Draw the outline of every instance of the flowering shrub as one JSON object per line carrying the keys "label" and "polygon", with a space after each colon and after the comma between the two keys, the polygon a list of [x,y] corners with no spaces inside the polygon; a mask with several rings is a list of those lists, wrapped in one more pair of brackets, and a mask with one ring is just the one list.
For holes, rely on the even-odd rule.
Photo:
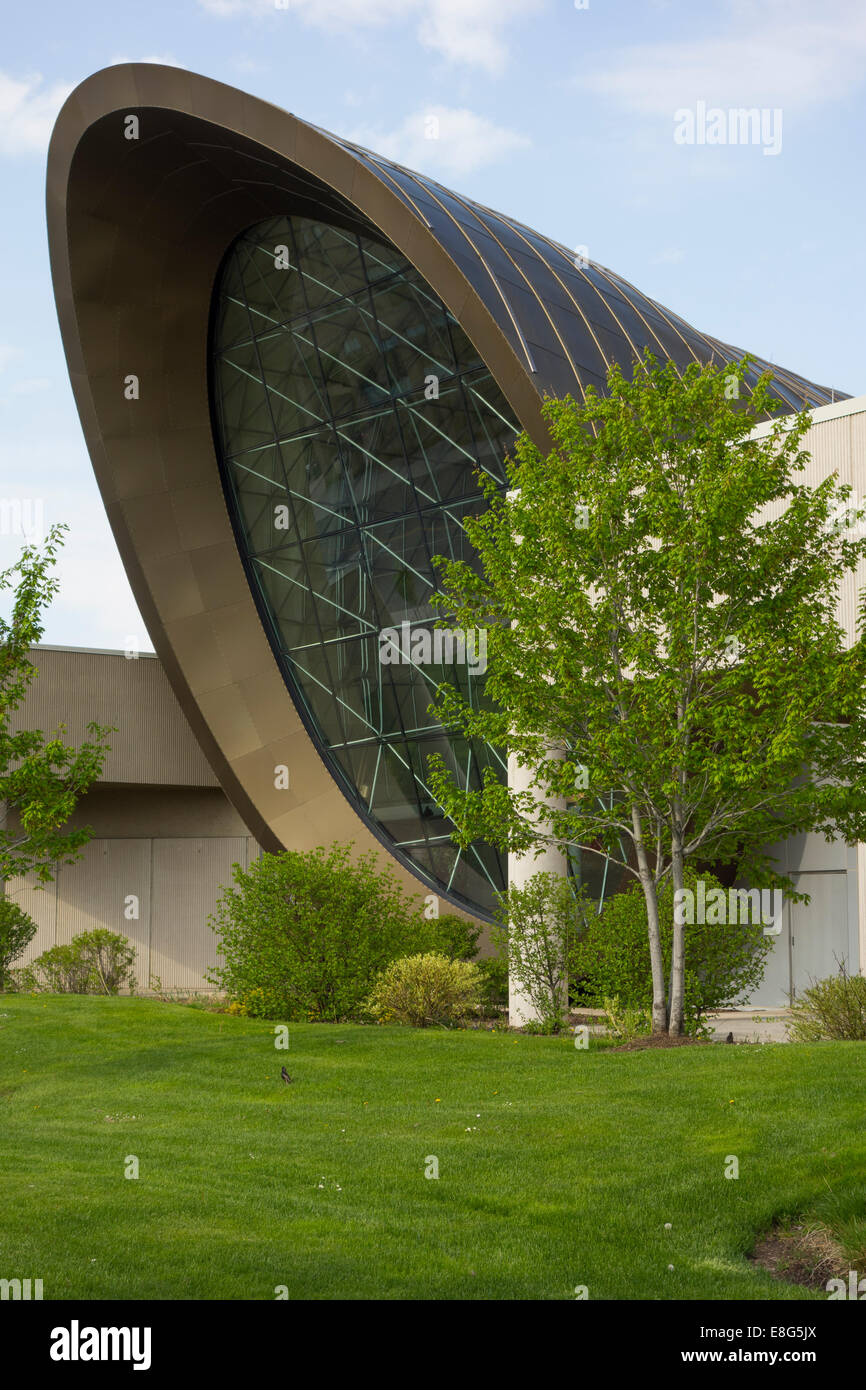
{"label": "flowering shrub", "polygon": [[405,957],[392,962],[380,976],[367,1001],[367,1011],[382,1022],[392,1019],[418,1027],[453,1024],[480,1007],[483,977],[477,966],[465,961],[448,959],[445,955],[429,953]]}
{"label": "flowering shrub", "polygon": [[858,974],[851,976],[843,965],[837,975],[816,982],[793,1001],[786,1028],[790,1040],[801,1042],[811,1042],[825,1040],[866,1041],[866,977]]}

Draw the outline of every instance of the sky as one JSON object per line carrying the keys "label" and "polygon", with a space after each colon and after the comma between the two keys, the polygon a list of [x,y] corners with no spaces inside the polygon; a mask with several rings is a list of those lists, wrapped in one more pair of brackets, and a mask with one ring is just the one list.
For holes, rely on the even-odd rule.
{"label": "sky", "polygon": [[[152,0],[141,7],[91,0],[12,5],[6,2],[0,55],[0,498],[0,569],[13,564],[29,533],[62,520],[70,529],[58,568],[61,590],[48,611],[43,642],[101,648],[152,649],[123,571],[96,487],[69,385],[51,289],[44,214],[45,159],[52,126],[66,95],[88,75],[115,62],[152,61],[177,65],[231,84],[407,165],[522,221],[614,270],[703,331],[851,395],[866,394],[863,148],[866,134],[866,6],[859,0],[479,0]],[[757,143],[699,142],[701,115],[743,107],[764,111],[765,133]],[[439,139],[424,138],[432,114],[439,119]]]}

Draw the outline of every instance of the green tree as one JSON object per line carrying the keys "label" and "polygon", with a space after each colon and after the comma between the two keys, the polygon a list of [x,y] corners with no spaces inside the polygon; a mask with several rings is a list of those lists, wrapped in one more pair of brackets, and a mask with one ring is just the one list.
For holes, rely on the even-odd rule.
{"label": "green tree", "polygon": [[545,454],[524,434],[506,463],[507,493],[482,476],[489,509],[465,525],[479,564],[438,559],[444,582],[436,600],[442,621],[489,629],[485,707],[473,710],[456,690],[440,686],[436,709],[445,724],[511,750],[530,778],[529,790],[510,790],[488,772],[479,790],[466,790],[438,756],[430,759],[431,784],[465,844],[478,837],[522,853],[549,844],[607,856],[640,882],[644,897],[652,968],[654,1032],[683,1029],[684,924],[674,921],[670,973],[665,972],[659,924],[659,890],[668,879],[682,891],[686,864],[735,865],[747,882],[803,898],[766,852],[766,845],[809,830],[855,842],[866,836],[864,683],[866,652],[862,630],[849,648],[835,615],[839,583],[866,551],[844,523],[862,518],[834,476],[813,488],[795,480],[807,456],[800,447],[809,414],[773,420],[766,435],[748,438],[758,420],[779,410],[767,376],[739,400],[748,361],[721,369],[659,367],[648,354],[629,379],[614,365],[604,398],[589,387],[583,406],[569,397],[543,406],[553,447]]}
{"label": "green tree", "polygon": [[37,931],[37,925],[29,915],[13,900],[0,895],[0,992],[6,988],[9,970],[12,964],[24,951]]}
{"label": "green tree", "polygon": [[5,804],[6,816],[0,831],[0,881],[32,871],[41,883],[52,880],[54,864],[74,862],[93,832],[89,827],[63,830],[78,801],[102,771],[110,729],[91,722],[87,728],[89,738],[76,748],[64,742],[62,725],[49,738],[36,729],[13,729],[17,713],[38,670],[29,657],[44,632],[43,613],[60,586],[52,572],[66,527],[57,524],[50,529],[42,547],[26,545],[15,564],[0,573],[0,591],[14,591],[9,617],[0,617],[0,804]]}

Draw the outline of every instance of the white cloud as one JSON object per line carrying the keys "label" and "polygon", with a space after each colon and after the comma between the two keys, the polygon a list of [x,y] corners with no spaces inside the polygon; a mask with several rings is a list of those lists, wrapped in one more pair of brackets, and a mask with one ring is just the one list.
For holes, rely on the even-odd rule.
{"label": "white cloud", "polygon": [[683,261],[685,254],[683,248],[673,247],[663,248],[652,259],[652,264],[678,264]]}
{"label": "white cloud", "polygon": [[531,145],[528,137],[507,129],[468,109],[431,106],[411,114],[397,127],[389,131],[365,127],[351,132],[345,137],[403,165],[425,171],[442,171],[451,174],[464,174],[501,159],[511,152]]}
{"label": "white cloud", "polygon": [[13,156],[45,151],[56,117],[66,98],[73,89],[72,84],[56,82],[44,88],[42,75],[34,74],[18,80],[0,71],[0,155]]}
{"label": "white cloud", "polygon": [[110,60],[110,66],[132,63],[143,63],[170,66],[181,66],[172,54],[158,54],[140,57],[134,57],[127,55],[115,55]]}
{"label": "white cloud", "polygon": [[758,9],[752,0],[729,0],[718,32],[702,40],[652,43],[629,46],[576,81],[583,89],[612,98],[625,109],[645,115],[671,115],[675,109],[692,106],[699,100],[725,107],[753,106],[804,109],[839,98],[864,79],[866,68],[866,11],[861,0],[829,0],[817,7],[812,0],[764,0]]}
{"label": "white cloud", "polygon": [[0,371],[5,370],[9,363],[20,355],[20,349],[6,343],[0,343]]}
{"label": "white cloud", "polygon": [[199,0],[199,4],[210,13],[223,18],[245,15],[262,16],[292,12],[311,25],[333,31],[351,28],[393,25],[401,21],[414,23],[419,42],[451,62],[468,64],[498,75],[504,70],[509,56],[505,33],[511,25],[542,10],[548,0],[279,0]]}

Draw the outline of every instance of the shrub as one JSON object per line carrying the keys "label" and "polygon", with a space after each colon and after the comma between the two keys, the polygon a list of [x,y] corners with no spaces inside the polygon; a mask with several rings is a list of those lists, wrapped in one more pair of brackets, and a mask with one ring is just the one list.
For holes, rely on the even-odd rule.
{"label": "shrub", "polygon": [[559,1032],[565,1021],[568,1002],[566,984],[573,952],[586,927],[586,919],[590,906],[582,891],[570,880],[550,873],[541,872],[532,876],[523,888],[512,888],[498,896],[497,913],[501,944],[507,952],[507,966],[516,984],[531,1003],[547,1031]]}
{"label": "shrub", "polygon": [[126,937],[103,928],[98,928],[73,938],[73,944],[77,944],[83,955],[90,962],[95,985],[91,992],[115,995],[125,986],[133,993],[135,987],[134,968],[136,950]]}
{"label": "shrub", "polygon": [[603,1005],[610,1035],[624,1043],[630,1042],[640,1036],[649,1035],[652,1031],[652,1011],[632,1006],[622,1006],[617,996],[612,999],[605,999]]}
{"label": "shrub", "polygon": [[0,990],[7,988],[7,975],[13,961],[21,955],[37,931],[37,925],[33,920],[15,901],[0,894]]}
{"label": "shrub", "polygon": [[477,954],[477,946],[481,933],[481,927],[474,922],[460,917],[454,914],[448,914],[430,921],[432,949],[446,956],[451,960],[473,960]]}
{"label": "shrub", "polygon": [[[585,934],[576,946],[571,965],[574,984],[579,986],[581,1001],[588,1006],[604,1007],[604,1000],[618,997],[625,1008],[652,1009],[652,985],[645,899],[638,884],[610,897],[601,914],[590,917]],[[707,924],[685,926],[685,1021],[687,1033],[701,1032],[701,1018],[708,1012],[736,1005],[760,984],[771,939],[763,935],[762,924]],[[660,931],[665,974],[669,976],[673,926],[673,888],[668,880],[659,892]],[[708,890],[719,886],[709,873],[701,873]],[[687,886],[693,886],[697,874],[687,876]]]}
{"label": "shrub", "polygon": [[477,960],[475,963],[482,977],[482,1011],[485,1017],[495,1017],[507,1006],[509,989],[508,980],[508,965],[507,956],[501,944],[497,943],[499,947],[497,954]]}
{"label": "shrub", "polygon": [[442,954],[430,953],[410,956],[393,961],[381,974],[366,1002],[366,1009],[382,1022],[393,1018],[416,1027],[454,1024],[481,1006],[482,975],[476,966],[463,960],[450,960]]}
{"label": "shrub", "polygon": [[18,987],[42,992],[116,995],[124,985],[133,993],[135,985],[134,973],[135,949],[126,937],[101,928],[76,935],[70,943],[58,945],[45,951],[28,966],[17,972]]}
{"label": "shrub", "polygon": [[426,922],[418,913],[416,900],[407,899],[391,869],[381,870],[375,853],[352,862],[350,845],[306,852],[264,853],[247,870],[233,866],[234,887],[224,888],[210,921],[225,961],[207,976],[251,1017],[338,1021],[357,1016],[379,973],[397,957],[430,947],[436,922]]}
{"label": "shrub", "polygon": [[843,964],[838,974],[817,982],[792,1001],[790,1014],[786,1022],[786,1029],[790,1040],[804,1042],[829,1040],[866,1041],[866,976],[848,974]]}

